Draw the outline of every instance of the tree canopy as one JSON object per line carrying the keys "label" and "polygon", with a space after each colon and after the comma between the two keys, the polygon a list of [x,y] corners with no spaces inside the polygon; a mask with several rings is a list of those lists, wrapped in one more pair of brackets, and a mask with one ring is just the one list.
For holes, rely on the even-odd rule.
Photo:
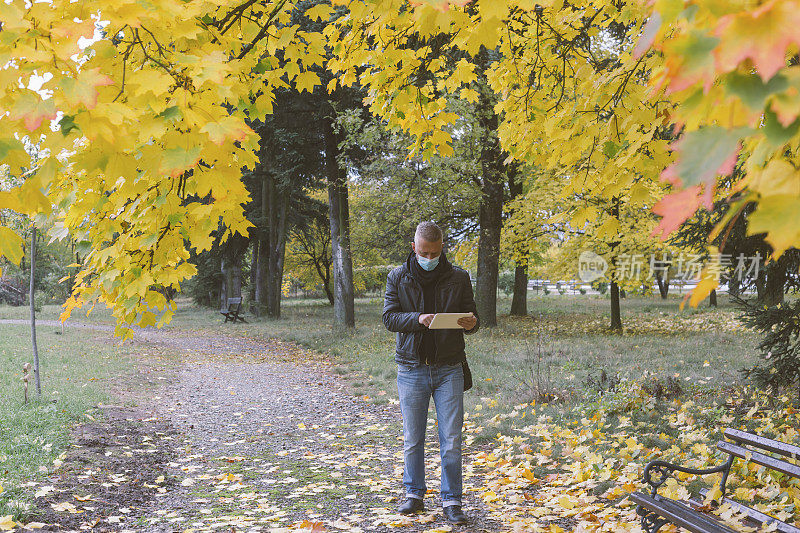
{"label": "tree canopy", "polygon": [[[505,165],[520,164],[559,178],[562,197],[572,199],[563,217],[606,243],[619,241],[629,225],[614,219],[622,201],[626,212],[651,212],[661,217],[651,233],[666,238],[701,207],[711,209],[715,198],[731,204],[709,238],[723,234],[749,204],[757,205],[747,217],[747,234],[764,234],[775,257],[800,244],[798,148],[800,141],[800,37],[796,31],[800,1],[772,0],[757,6],[745,1],[659,0],[651,3],[602,0],[572,3],[561,0],[426,0],[337,0],[333,2],[230,0],[143,4],[133,1],[29,2],[1,3],[0,155],[10,177],[0,188],[0,209],[52,218],[54,238],[70,235],[85,252],[64,317],[75,307],[102,302],[112,306],[122,335],[126,324],[150,325],[168,322],[175,308],[160,288],[177,288],[197,270],[188,260],[190,250],[209,250],[222,220],[224,239],[250,229],[243,207],[251,199],[241,176],[258,162],[259,138],[248,123],[272,114],[276,90],[319,91],[358,86],[371,113],[409,138],[408,156],[451,157],[458,139],[459,101],[472,104],[492,98],[501,150],[508,154]],[[0,255],[18,264],[22,253],[22,236],[5,223],[0,224]],[[709,270],[690,301],[696,304],[718,285],[718,277]],[[739,167],[741,178],[717,184]]]}

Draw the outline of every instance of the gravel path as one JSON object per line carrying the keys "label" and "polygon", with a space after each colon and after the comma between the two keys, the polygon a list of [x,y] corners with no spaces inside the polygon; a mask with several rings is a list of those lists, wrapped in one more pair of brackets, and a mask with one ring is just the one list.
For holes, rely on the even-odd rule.
{"label": "gravel path", "polygon": [[[75,530],[172,531],[331,531],[378,532],[402,530],[415,532],[434,531],[494,532],[504,530],[487,516],[488,512],[475,491],[481,490],[482,473],[469,467],[469,454],[479,451],[465,448],[464,508],[472,520],[466,527],[449,526],[442,516],[438,491],[440,470],[433,412],[429,420],[426,472],[429,489],[425,513],[408,517],[394,511],[402,494],[402,424],[397,401],[379,405],[348,393],[343,379],[330,371],[330,363],[321,355],[285,342],[223,335],[210,338],[176,330],[136,330],[134,341],[142,358],[138,376],[115,392],[117,398],[136,401],[136,410],[108,409],[109,424],[96,426],[89,440],[77,438],[84,456],[95,446],[93,457],[132,458],[139,462],[113,464],[113,468],[140,475],[115,480],[113,488],[124,498],[135,498],[136,504],[105,510],[93,524],[89,513]],[[161,364],[151,354],[160,350],[180,353],[179,365]],[[97,432],[113,433],[115,444],[96,436]],[[72,324],[77,327],[107,331],[114,328]],[[79,453],[64,460],[68,466],[76,462]],[[75,489],[57,486],[56,494]],[[65,469],[80,477],[79,468]],[[68,484],[70,476],[63,473],[61,481]]]}

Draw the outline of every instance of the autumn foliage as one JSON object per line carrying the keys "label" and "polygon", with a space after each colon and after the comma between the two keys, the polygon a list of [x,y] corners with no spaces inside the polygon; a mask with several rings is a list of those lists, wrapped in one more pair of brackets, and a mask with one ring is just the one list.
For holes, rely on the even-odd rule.
{"label": "autumn foliage", "polygon": [[[750,234],[764,233],[776,256],[800,243],[798,151],[800,117],[799,1],[773,0],[765,3],[668,0],[623,3],[599,0],[568,4],[560,0],[401,1],[341,0],[308,8],[304,16],[319,23],[320,31],[304,31],[294,17],[308,6],[288,1],[140,2],[14,2],[0,4],[2,25],[0,85],[0,156],[9,173],[22,181],[0,191],[0,208],[55,220],[54,238],[75,238],[84,252],[76,286],[65,310],[100,301],[111,305],[120,324],[163,325],[175,310],[161,288],[176,288],[195,273],[186,249],[207,250],[221,219],[227,235],[248,229],[241,205],[249,198],[239,176],[256,162],[256,136],[246,122],[272,112],[274,90],[285,86],[310,91],[320,83],[315,68],[327,68],[337,76],[325,89],[354,84],[364,86],[371,112],[413,137],[410,154],[452,154],[453,99],[489,101],[500,117],[498,131],[503,148],[513,159],[563,178],[562,194],[592,198],[573,221],[597,220],[596,234],[606,242],[617,242],[626,227],[615,214],[622,208],[651,210],[662,218],[651,234],[667,236],[699,209],[710,207],[713,198],[727,198],[732,205],[714,233],[720,234],[747,203],[758,204],[747,223]],[[0,256],[19,262],[23,243],[11,228],[0,225]],[[695,304],[716,286],[718,279],[708,274],[692,299]],[[722,189],[716,182],[739,165],[743,178]]]}

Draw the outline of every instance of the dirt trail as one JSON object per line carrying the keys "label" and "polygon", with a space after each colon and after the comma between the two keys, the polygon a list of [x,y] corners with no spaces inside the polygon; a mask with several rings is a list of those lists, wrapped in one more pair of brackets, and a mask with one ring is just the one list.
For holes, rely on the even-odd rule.
{"label": "dirt trail", "polygon": [[[378,405],[348,393],[343,379],[331,372],[326,358],[287,342],[223,335],[211,338],[177,330],[136,330],[134,335],[139,369],[113,391],[118,405],[102,406],[106,419],[78,426],[74,434],[75,446],[48,482],[30,488],[35,492],[50,487],[36,502],[47,513],[42,521],[55,525],[44,529],[78,531],[289,531],[323,527],[328,531],[377,532],[402,530],[420,532],[447,526],[440,512],[438,444],[432,416],[429,421],[426,513],[409,518],[394,512],[402,493],[402,434],[399,407],[394,403]],[[481,486],[481,473],[470,469],[466,455],[464,505],[473,522],[451,531],[502,531],[473,492]],[[103,336],[114,327],[70,323],[71,328],[93,329]],[[162,351],[178,352],[180,363],[170,363],[156,355]],[[61,326],[59,322],[40,321],[36,324]],[[0,323],[27,323],[0,319]]]}

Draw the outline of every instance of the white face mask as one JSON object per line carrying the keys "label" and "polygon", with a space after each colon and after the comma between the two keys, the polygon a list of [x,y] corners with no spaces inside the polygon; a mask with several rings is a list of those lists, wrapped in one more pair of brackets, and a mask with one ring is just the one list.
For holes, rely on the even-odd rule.
{"label": "white face mask", "polygon": [[428,271],[432,271],[438,265],[439,261],[440,255],[432,259],[428,259],[421,256],[417,253],[417,260],[419,264],[424,270]]}

